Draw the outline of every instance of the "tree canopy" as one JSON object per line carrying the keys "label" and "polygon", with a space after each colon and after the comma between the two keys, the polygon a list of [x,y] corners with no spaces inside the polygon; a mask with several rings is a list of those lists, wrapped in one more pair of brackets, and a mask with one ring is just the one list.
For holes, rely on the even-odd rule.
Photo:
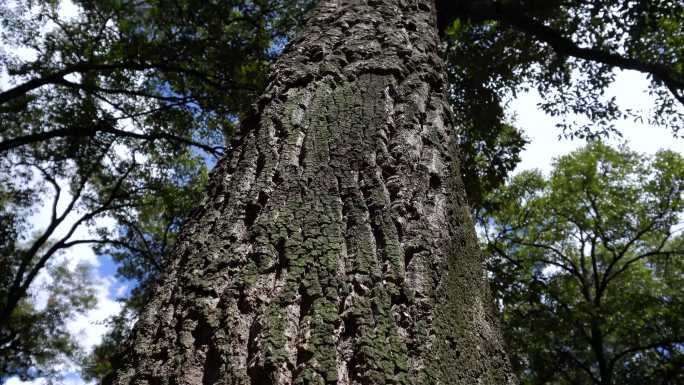
{"label": "tree canopy", "polygon": [[624,148],[615,149],[596,141],[579,150],[557,159],[550,177],[546,178],[537,171],[526,171],[515,176],[508,185],[490,196],[494,210],[481,217],[486,252],[491,256],[490,264],[496,296],[500,302],[509,352],[524,384],[678,384],[684,381],[684,303],[684,239],[681,216],[684,211],[684,157],[670,151],[660,151],[652,157],[647,157]]}
{"label": "tree canopy", "polygon": [[[268,65],[301,16],[307,2],[279,1],[163,1],[153,2],[109,1],[77,1],[78,16],[69,18],[59,13],[60,2],[17,1],[0,4],[1,35],[6,53],[0,59],[0,68],[11,82],[0,91],[0,210],[3,226],[1,235],[3,279],[0,291],[0,340],[15,338],[23,326],[20,315],[36,311],[30,290],[40,272],[54,264],[54,257],[74,245],[88,243],[120,263],[119,275],[138,282],[128,305],[135,307],[144,300],[147,287],[163,266],[176,233],[204,187],[208,169],[229,146],[230,132],[265,84]],[[23,359],[9,347],[1,351],[0,361],[29,377],[44,374],[30,369],[34,361]],[[30,218],[41,205],[49,218],[46,228],[34,228]],[[60,343],[68,336],[61,323],[53,324],[60,336],[45,335],[47,345]],[[102,218],[115,219],[114,227],[99,225]],[[22,355],[48,357],[26,347]],[[29,52],[23,57],[9,52]],[[86,227],[91,235],[82,236]],[[64,356],[51,355],[56,361]]]}
{"label": "tree canopy", "polygon": [[[314,0],[129,1],[125,0],[74,1],[79,15],[67,18],[59,11],[60,1],[19,0],[0,4],[0,33],[5,46],[0,61],[0,70],[10,80],[0,91],[0,254],[7,267],[0,294],[0,320],[8,320],[22,306],[32,306],[29,289],[42,269],[49,268],[55,256],[74,245],[87,243],[119,262],[119,276],[139,282],[128,303],[134,310],[145,301],[146,291],[164,266],[167,252],[173,247],[175,235],[203,191],[209,168],[234,145],[232,133],[241,120],[249,119],[255,99],[268,82],[268,67],[293,35]],[[461,169],[472,207],[491,209],[485,196],[503,183],[517,163],[526,139],[508,111],[508,103],[517,93],[534,86],[546,99],[542,107],[547,113],[568,117],[560,132],[572,137],[594,137],[614,132],[612,124],[618,118],[650,119],[652,123],[669,127],[676,135],[682,122],[682,101],[684,14],[683,5],[670,1],[648,2],[514,1],[474,0],[466,1],[439,1],[439,26],[444,36],[449,82],[449,97],[459,135]],[[603,93],[614,78],[615,67],[640,71],[651,77],[655,104],[651,115],[622,110]],[[51,217],[45,229],[34,229],[29,219],[39,206]],[[17,326],[1,321],[0,339],[13,334]],[[99,226],[101,217],[114,219],[114,226]],[[76,237],[84,227],[90,230],[89,237]],[[584,114],[585,121],[574,121],[573,114]],[[12,354],[4,354],[0,359],[10,363]]]}
{"label": "tree canopy", "polygon": [[[640,71],[649,77],[654,101],[649,118],[649,123],[669,127],[676,136],[682,125],[684,97],[684,68],[680,59],[684,56],[684,5],[678,1],[575,1],[477,0],[447,1],[437,2],[441,9],[438,16],[441,28],[455,41],[452,62],[465,69],[462,73],[471,78],[482,79],[480,83],[486,89],[501,97],[504,88],[514,93],[524,87],[535,86],[546,101],[539,106],[549,114],[568,118],[561,126],[567,136],[584,138],[615,132],[613,121],[622,118],[644,119],[644,111],[621,110],[613,98],[606,97],[604,91],[615,79],[615,69]],[[572,119],[571,114],[584,115],[584,120]]]}
{"label": "tree canopy", "polygon": [[[26,298],[21,299],[3,326],[3,333],[0,337],[0,381],[12,376],[17,376],[24,381],[36,377],[58,375],[64,366],[56,365],[60,363],[64,365],[82,359],[79,347],[66,327],[67,322],[77,315],[93,308],[95,303],[93,284],[90,279],[89,267],[81,264],[74,269],[69,268],[66,263],[50,266],[49,273],[50,279],[41,289],[46,303],[37,305]],[[1,294],[5,296],[4,288],[8,286],[3,282]],[[2,271],[2,278],[13,276]],[[2,268],[11,268],[11,264]]]}

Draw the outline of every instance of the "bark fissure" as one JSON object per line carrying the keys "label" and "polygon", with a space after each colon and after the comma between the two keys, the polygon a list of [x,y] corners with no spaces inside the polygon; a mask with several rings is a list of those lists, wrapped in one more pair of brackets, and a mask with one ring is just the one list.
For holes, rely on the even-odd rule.
{"label": "bark fissure", "polygon": [[126,357],[111,382],[117,384],[340,384],[501,384],[513,383],[489,307],[481,260],[458,174],[452,128],[447,103],[432,0],[322,0],[310,16],[302,34],[293,40],[273,68],[270,85],[236,135],[230,156],[220,161],[213,172],[206,200],[183,229],[172,261],[138,323]]}

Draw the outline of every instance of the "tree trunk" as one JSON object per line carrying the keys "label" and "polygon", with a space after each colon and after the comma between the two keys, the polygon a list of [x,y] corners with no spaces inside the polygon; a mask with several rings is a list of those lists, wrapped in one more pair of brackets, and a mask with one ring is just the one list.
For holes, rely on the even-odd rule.
{"label": "tree trunk", "polygon": [[431,0],[321,0],[303,29],[274,66],[269,87],[258,102],[254,116],[243,123],[230,155],[215,166],[207,197],[185,227],[163,279],[139,321],[120,367],[109,381],[115,384],[504,384],[514,382],[492,313],[482,262],[460,180],[449,109],[445,97],[445,73],[439,53],[434,4]]}

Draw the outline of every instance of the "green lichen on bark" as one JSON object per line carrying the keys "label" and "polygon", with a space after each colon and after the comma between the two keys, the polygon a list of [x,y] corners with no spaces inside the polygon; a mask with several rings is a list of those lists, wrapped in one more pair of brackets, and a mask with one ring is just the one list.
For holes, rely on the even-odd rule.
{"label": "green lichen on bark", "polygon": [[445,78],[438,48],[432,0],[322,0],[311,15],[301,35],[292,41],[274,67],[269,86],[235,137],[231,154],[216,165],[205,201],[184,228],[167,272],[141,317],[122,366],[109,381],[115,384],[504,384],[513,382],[490,311],[481,260],[460,182],[449,111],[445,99]]}

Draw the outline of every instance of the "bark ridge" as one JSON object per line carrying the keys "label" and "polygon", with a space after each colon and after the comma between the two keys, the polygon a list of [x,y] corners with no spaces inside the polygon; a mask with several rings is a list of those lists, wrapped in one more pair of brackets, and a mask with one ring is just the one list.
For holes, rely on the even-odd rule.
{"label": "bark ridge", "polygon": [[301,33],[288,47],[273,68],[270,85],[235,138],[232,152],[215,167],[207,197],[184,229],[169,268],[138,323],[121,367],[108,382],[116,384],[339,384],[501,384],[514,383],[490,307],[482,263],[459,175],[449,109],[445,100],[445,77],[439,51],[433,1],[423,0],[321,0]]}

